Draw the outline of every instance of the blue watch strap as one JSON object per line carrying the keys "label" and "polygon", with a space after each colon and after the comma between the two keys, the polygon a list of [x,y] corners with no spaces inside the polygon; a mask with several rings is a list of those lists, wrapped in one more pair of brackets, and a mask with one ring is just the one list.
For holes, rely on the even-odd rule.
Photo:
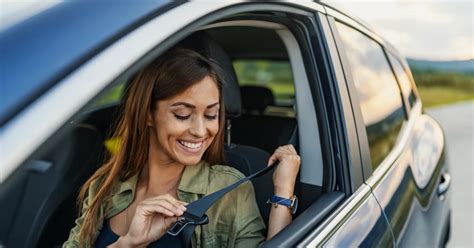
{"label": "blue watch strap", "polygon": [[274,195],[270,198],[269,203],[274,204],[282,205],[288,207],[289,209],[292,205],[292,200],[287,198],[284,198]]}

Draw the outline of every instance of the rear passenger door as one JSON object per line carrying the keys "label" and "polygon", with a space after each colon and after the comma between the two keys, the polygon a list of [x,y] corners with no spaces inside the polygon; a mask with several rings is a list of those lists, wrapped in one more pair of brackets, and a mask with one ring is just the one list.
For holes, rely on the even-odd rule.
{"label": "rear passenger door", "polygon": [[343,55],[344,72],[348,81],[355,88],[351,92],[355,120],[358,127],[358,135],[361,152],[365,183],[370,187],[388,220],[397,246],[417,246],[438,247],[443,240],[443,229],[449,209],[443,195],[436,195],[436,187],[443,176],[444,158],[443,154],[444,146],[443,134],[439,126],[430,118],[421,114],[421,102],[417,100],[413,85],[401,62],[383,47],[384,42],[369,31],[356,28],[341,20],[335,22],[340,50]]}

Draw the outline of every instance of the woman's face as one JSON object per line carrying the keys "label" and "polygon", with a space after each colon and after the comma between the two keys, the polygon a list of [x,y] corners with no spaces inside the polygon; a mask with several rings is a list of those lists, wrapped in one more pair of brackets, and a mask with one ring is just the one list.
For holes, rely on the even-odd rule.
{"label": "woman's face", "polygon": [[169,99],[158,101],[155,111],[151,115],[152,121],[149,120],[149,124],[152,128],[150,140],[151,156],[155,154],[161,163],[170,163],[177,162],[184,165],[195,165],[200,161],[203,155],[214,139],[219,129],[219,92],[215,82],[211,77],[207,76],[202,80],[195,84],[183,92]]}

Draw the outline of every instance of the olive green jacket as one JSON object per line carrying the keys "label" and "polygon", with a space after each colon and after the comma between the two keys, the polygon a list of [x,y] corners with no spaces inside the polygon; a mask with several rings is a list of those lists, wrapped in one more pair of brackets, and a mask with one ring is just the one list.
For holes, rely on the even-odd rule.
{"label": "olive green jacket", "polygon": [[[256,203],[254,190],[251,182],[247,182],[227,194],[213,205],[206,213],[209,218],[209,224],[196,227],[192,240],[192,247],[243,247],[247,248],[256,247],[263,243],[265,226]],[[211,166],[204,161],[194,166],[186,166],[178,187],[178,197],[180,201],[191,202],[216,191],[244,177],[242,173],[231,167],[220,165]],[[92,240],[96,240],[101,230],[104,219],[109,219],[126,209],[133,202],[138,174],[125,181],[118,181],[112,188],[110,200],[101,205],[98,224]],[[75,221],[76,225],[70,232],[68,240],[64,243],[62,247],[87,247],[79,242],[78,234],[83,221],[84,212],[88,208],[90,199],[94,197],[97,191],[98,183],[92,182],[87,197],[83,203],[82,215]]]}

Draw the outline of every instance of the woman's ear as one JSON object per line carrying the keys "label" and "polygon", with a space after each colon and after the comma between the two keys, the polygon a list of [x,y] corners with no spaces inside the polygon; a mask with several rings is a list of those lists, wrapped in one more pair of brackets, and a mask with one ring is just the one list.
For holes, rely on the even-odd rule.
{"label": "woman's ear", "polygon": [[154,126],[153,115],[152,111],[148,111],[147,114],[147,126],[151,126],[152,127]]}

